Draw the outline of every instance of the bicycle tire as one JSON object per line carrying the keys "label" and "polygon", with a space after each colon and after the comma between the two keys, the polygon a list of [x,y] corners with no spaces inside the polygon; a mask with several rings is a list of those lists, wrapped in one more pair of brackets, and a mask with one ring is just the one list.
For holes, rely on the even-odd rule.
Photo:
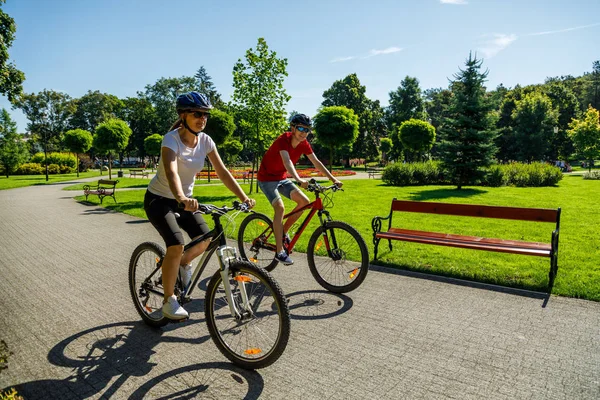
{"label": "bicycle tire", "polygon": [[205,303],[205,313],[208,329],[211,337],[222,354],[236,365],[246,369],[257,369],[266,367],[274,363],[282,354],[288,343],[290,331],[290,313],[286,298],[280,286],[268,272],[248,261],[236,260],[229,267],[228,274],[236,309],[242,310],[240,288],[243,284],[252,307],[251,312],[245,312],[242,318],[235,318],[231,315],[224,288],[220,269],[214,274],[207,288]]}
{"label": "bicycle tire", "polygon": [[265,247],[261,244],[267,243],[270,247],[275,248],[275,239],[273,233],[269,239],[263,237],[259,237],[268,227],[272,233],[272,220],[264,214],[256,213],[251,213],[241,222],[238,234],[238,246],[242,259],[246,260],[265,269],[270,272],[274,270],[278,263],[275,259],[275,251]]}
{"label": "bicycle tire", "polygon": [[129,284],[130,292],[133,302],[138,313],[146,324],[152,327],[162,327],[170,321],[162,315],[162,305],[164,294],[160,270],[155,280],[150,275],[156,268],[157,263],[165,257],[165,251],[161,246],[153,242],[145,242],[136,247],[132,254],[129,265]]}
{"label": "bicycle tire", "polygon": [[[357,230],[350,225],[340,221],[331,221],[322,226],[318,227],[312,235],[308,243],[307,256],[309,268],[313,276],[320,285],[327,290],[336,293],[345,293],[353,290],[360,286],[368,274],[369,260],[368,250],[364,240]],[[318,242],[320,238],[329,240],[334,259],[332,258],[323,242]],[[359,258],[360,262],[354,262],[347,259],[349,254]],[[333,237],[337,245],[334,249]]]}

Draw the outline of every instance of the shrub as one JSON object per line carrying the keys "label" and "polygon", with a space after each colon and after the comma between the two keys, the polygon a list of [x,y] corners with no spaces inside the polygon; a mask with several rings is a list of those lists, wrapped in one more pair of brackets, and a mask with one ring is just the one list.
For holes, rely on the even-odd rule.
{"label": "shrub", "polygon": [[409,163],[395,163],[390,165],[385,168],[382,175],[382,179],[386,184],[394,186],[423,185],[442,184],[446,183],[445,177],[440,167],[440,163],[436,161],[427,161],[429,162]]}
{"label": "shrub", "polygon": [[18,167],[16,172],[14,173],[17,175],[40,175],[45,173],[45,168],[44,168],[38,163],[25,163]]}
{"label": "shrub", "polygon": [[72,168],[66,165],[61,165],[60,168],[60,174],[67,174],[75,172],[75,168]]}
{"label": "shrub", "polygon": [[507,181],[506,178],[503,166],[499,165],[492,165],[489,169],[486,178],[486,184],[491,187],[499,187],[505,185]]}
{"label": "shrub", "polygon": [[[47,160],[48,165],[52,164],[61,165],[67,165],[72,168],[76,168],[76,157],[71,153],[65,153],[51,152],[53,153],[48,153]],[[38,163],[45,166],[44,159],[44,152],[39,152],[34,155],[31,159],[31,163]]]}
{"label": "shrub", "polygon": [[588,172],[584,174],[583,179],[590,180],[600,180],[600,171],[598,170],[593,170],[595,171]]}
{"label": "shrub", "polygon": [[48,167],[48,174],[59,174],[60,172],[60,166],[56,164],[49,164]]}

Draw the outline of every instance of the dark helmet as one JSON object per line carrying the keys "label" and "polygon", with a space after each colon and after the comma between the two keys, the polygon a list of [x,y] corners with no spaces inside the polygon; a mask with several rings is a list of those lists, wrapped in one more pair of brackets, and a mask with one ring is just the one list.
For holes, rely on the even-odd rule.
{"label": "dark helmet", "polygon": [[178,96],[176,102],[176,107],[177,111],[192,110],[209,110],[213,108],[213,107],[209,99],[205,94],[199,93],[195,91],[190,91],[192,92],[185,93]]}
{"label": "dark helmet", "polygon": [[312,126],[312,123],[311,118],[304,114],[296,114],[291,118],[290,123],[292,125],[299,125]]}

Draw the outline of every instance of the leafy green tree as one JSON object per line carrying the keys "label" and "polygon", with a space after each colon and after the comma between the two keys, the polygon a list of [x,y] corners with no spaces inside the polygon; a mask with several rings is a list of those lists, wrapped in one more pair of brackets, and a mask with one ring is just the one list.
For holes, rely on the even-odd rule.
{"label": "leafy green tree", "polygon": [[22,139],[21,135],[18,134],[16,124],[11,118],[7,110],[3,108],[0,112],[0,164],[3,166],[7,179],[11,173],[16,170],[18,166],[27,161],[29,157],[28,149],[26,144]]}
{"label": "leafy green tree", "polygon": [[229,139],[222,145],[223,155],[226,163],[230,165],[234,163],[239,153],[243,150],[243,146],[241,142],[236,139]]}
{"label": "leafy green tree", "polygon": [[202,65],[198,70],[194,76],[197,80],[198,88],[198,92],[206,94],[209,98],[213,106],[220,109],[223,105],[223,101],[221,100],[221,96],[216,89],[211,77],[208,74]]}
{"label": "leafy green tree", "polygon": [[575,150],[573,143],[567,132],[569,123],[580,115],[579,104],[577,98],[570,88],[561,82],[555,82],[544,85],[544,91],[547,96],[558,113],[557,126],[551,140],[549,154],[550,159],[554,160],[559,159],[568,159]]}
{"label": "leafy green tree", "polygon": [[518,147],[517,156],[519,160],[528,162],[544,160],[551,160],[550,147],[554,133],[554,128],[557,124],[558,120],[558,113],[554,108],[549,98],[545,95],[539,92],[535,92],[525,96],[522,100],[517,102],[512,116],[515,141]]}
{"label": "leafy green tree", "polygon": [[123,100],[124,107],[121,111],[121,119],[127,122],[132,131],[132,134],[125,152],[129,154],[133,153],[143,159],[146,154],[144,141],[147,136],[159,131],[157,115],[153,106],[147,98],[139,97],[129,97]]}
{"label": "leafy green tree", "polygon": [[[43,144],[44,153],[46,156],[49,150],[60,150],[60,146],[62,142],[61,137],[62,133],[68,130],[68,123],[75,110],[75,106],[68,94],[45,89],[37,94],[25,94],[21,95],[16,103],[16,107],[21,109],[30,121],[27,126],[28,130],[34,134],[34,140]],[[46,163],[46,181],[48,181],[48,163]]]}
{"label": "leafy green tree", "polygon": [[416,161],[418,157],[429,151],[435,142],[436,135],[435,128],[428,122],[416,119],[409,119],[409,120],[402,122],[398,129],[398,135],[404,147],[412,152],[412,160]]}
{"label": "leafy green tree", "polygon": [[[213,109],[205,127],[204,132],[211,137],[217,146],[220,146],[228,140],[234,132],[236,128],[233,117],[223,111],[217,109]],[[209,159],[208,164],[209,173],[208,176],[208,180],[210,183],[210,169],[211,165]]]}
{"label": "leafy green tree", "polygon": [[569,136],[573,139],[577,150],[588,162],[589,170],[591,173],[591,166],[593,161],[600,153],[600,115],[599,111],[590,106],[581,120],[575,119],[572,122],[568,131]]}
{"label": "leafy green tree", "polygon": [[107,119],[117,117],[121,112],[124,106],[123,102],[117,97],[113,95],[102,93],[97,90],[92,92],[91,90],[80,98],[73,100],[74,104],[76,108],[70,120],[70,127],[73,129],[81,129],[89,132],[93,132],[99,124]]}
{"label": "leafy green tree", "polygon": [[389,138],[382,138],[380,142],[380,148],[382,155],[382,160],[384,164],[387,164],[387,156],[391,150],[393,145],[392,144],[392,140]]}
{"label": "leafy green tree", "polygon": [[329,163],[329,168],[332,169],[332,164],[334,149],[354,142],[357,138],[359,134],[359,125],[358,118],[352,110],[346,107],[340,106],[323,107],[317,114],[314,119],[314,129],[316,138],[323,146],[328,147],[330,152]]}
{"label": "leafy green tree", "polygon": [[91,147],[93,139],[92,135],[89,131],[81,129],[68,130],[64,135],[64,144],[67,149],[76,154],[76,163],[77,177],[79,177],[79,154],[87,152]]}
{"label": "leafy green tree", "polygon": [[[19,95],[22,93],[22,84],[25,79],[24,73],[16,68],[14,64],[9,61],[9,55],[8,50],[12,45],[15,38],[16,26],[14,19],[7,14],[0,8],[0,90],[0,94],[7,96],[8,100],[14,104]],[[5,0],[0,0],[0,7],[5,3]]]}
{"label": "leafy green tree", "polygon": [[[285,115],[285,107],[290,98],[287,94],[283,85],[284,80],[287,75],[287,58],[279,59],[275,51],[270,51],[264,38],[259,38],[256,49],[249,48],[246,52],[244,63],[240,58],[236,63],[233,70],[233,85],[234,89],[232,97],[233,106],[239,116],[242,140],[247,142],[254,152],[253,159],[253,170],[258,166],[259,156],[263,154],[268,146],[287,126]],[[253,179],[252,175],[250,194],[252,193]]]}
{"label": "leafy green tree", "polygon": [[193,77],[183,76],[179,78],[160,78],[155,84],[146,86],[143,96],[153,105],[156,115],[156,122],[158,126],[158,132],[162,132],[166,133],[178,117],[176,110],[176,99],[180,94],[197,89],[197,80]]}
{"label": "leafy green tree", "polygon": [[113,152],[121,152],[126,148],[130,136],[132,132],[128,125],[124,121],[117,119],[110,119],[98,125],[98,126],[93,137],[93,146],[101,152],[108,155],[109,169],[109,179],[112,179],[112,156]]}
{"label": "leafy green tree", "polygon": [[147,136],[144,140],[144,145],[145,153],[151,156],[153,165],[156,166],[158,162],[158,158],[160,155],[163,140],[163,136],[159,134],[154,134]]}
{"label": "leafy green tree", "polygon": [[600,60],[593,61],[593,70],[591,74],[589,74],[589,79],[590,83],[588,87],[587,101],[592,107],[596,109],[600,109]]}
{"label": "leafy green tree", "polygon": [[403,122],[412,119],[425,120],[427,116],[425,112],[425,103],[419,86],[419,82],[417,78],[406,76],[401,82],[400,86],[396,90],[389,93],[389,105],[386,111],[387,117],[388,128],[393,129],[400,126]]}
{"label": "leafy green tree", "polygon": [[442,157],[442,165],[448,172],[453,182],[459,190],[465,185],[474,183],[484,176],[486,167],[492,164],[493,159],[496,149],[494,145],[496,117],[492,110],[492,106],[486,94],[484,85],[488,72],[480,72],[482,61],[470,54],[466,62],[466,69],[454,75],[455,79],[451,84],[453,95],[448,111],[448,116],[440,130],[443,137],[439,147],[439,151]]}

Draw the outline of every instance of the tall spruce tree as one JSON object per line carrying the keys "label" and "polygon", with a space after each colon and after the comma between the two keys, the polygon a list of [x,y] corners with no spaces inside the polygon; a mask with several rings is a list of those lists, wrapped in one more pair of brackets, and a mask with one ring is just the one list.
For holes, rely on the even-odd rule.
{"label": "tall spruce tree", "polygon": [[465,185],[474,184],[485,175],[485,168],[492,164],[496,149],[494,142],[496,135],[495,127],[496,117],[492,111],[493,107],[483,85],[489,71],[480,72],[482,61],[470,54],[466,62],[466,69],[454,75],[455,79],[451,84],[453,97],[449,107],[447,116],[440,130],[442,138],[439,148],[443,167],[448,171],[453,183],[460,189]]}

